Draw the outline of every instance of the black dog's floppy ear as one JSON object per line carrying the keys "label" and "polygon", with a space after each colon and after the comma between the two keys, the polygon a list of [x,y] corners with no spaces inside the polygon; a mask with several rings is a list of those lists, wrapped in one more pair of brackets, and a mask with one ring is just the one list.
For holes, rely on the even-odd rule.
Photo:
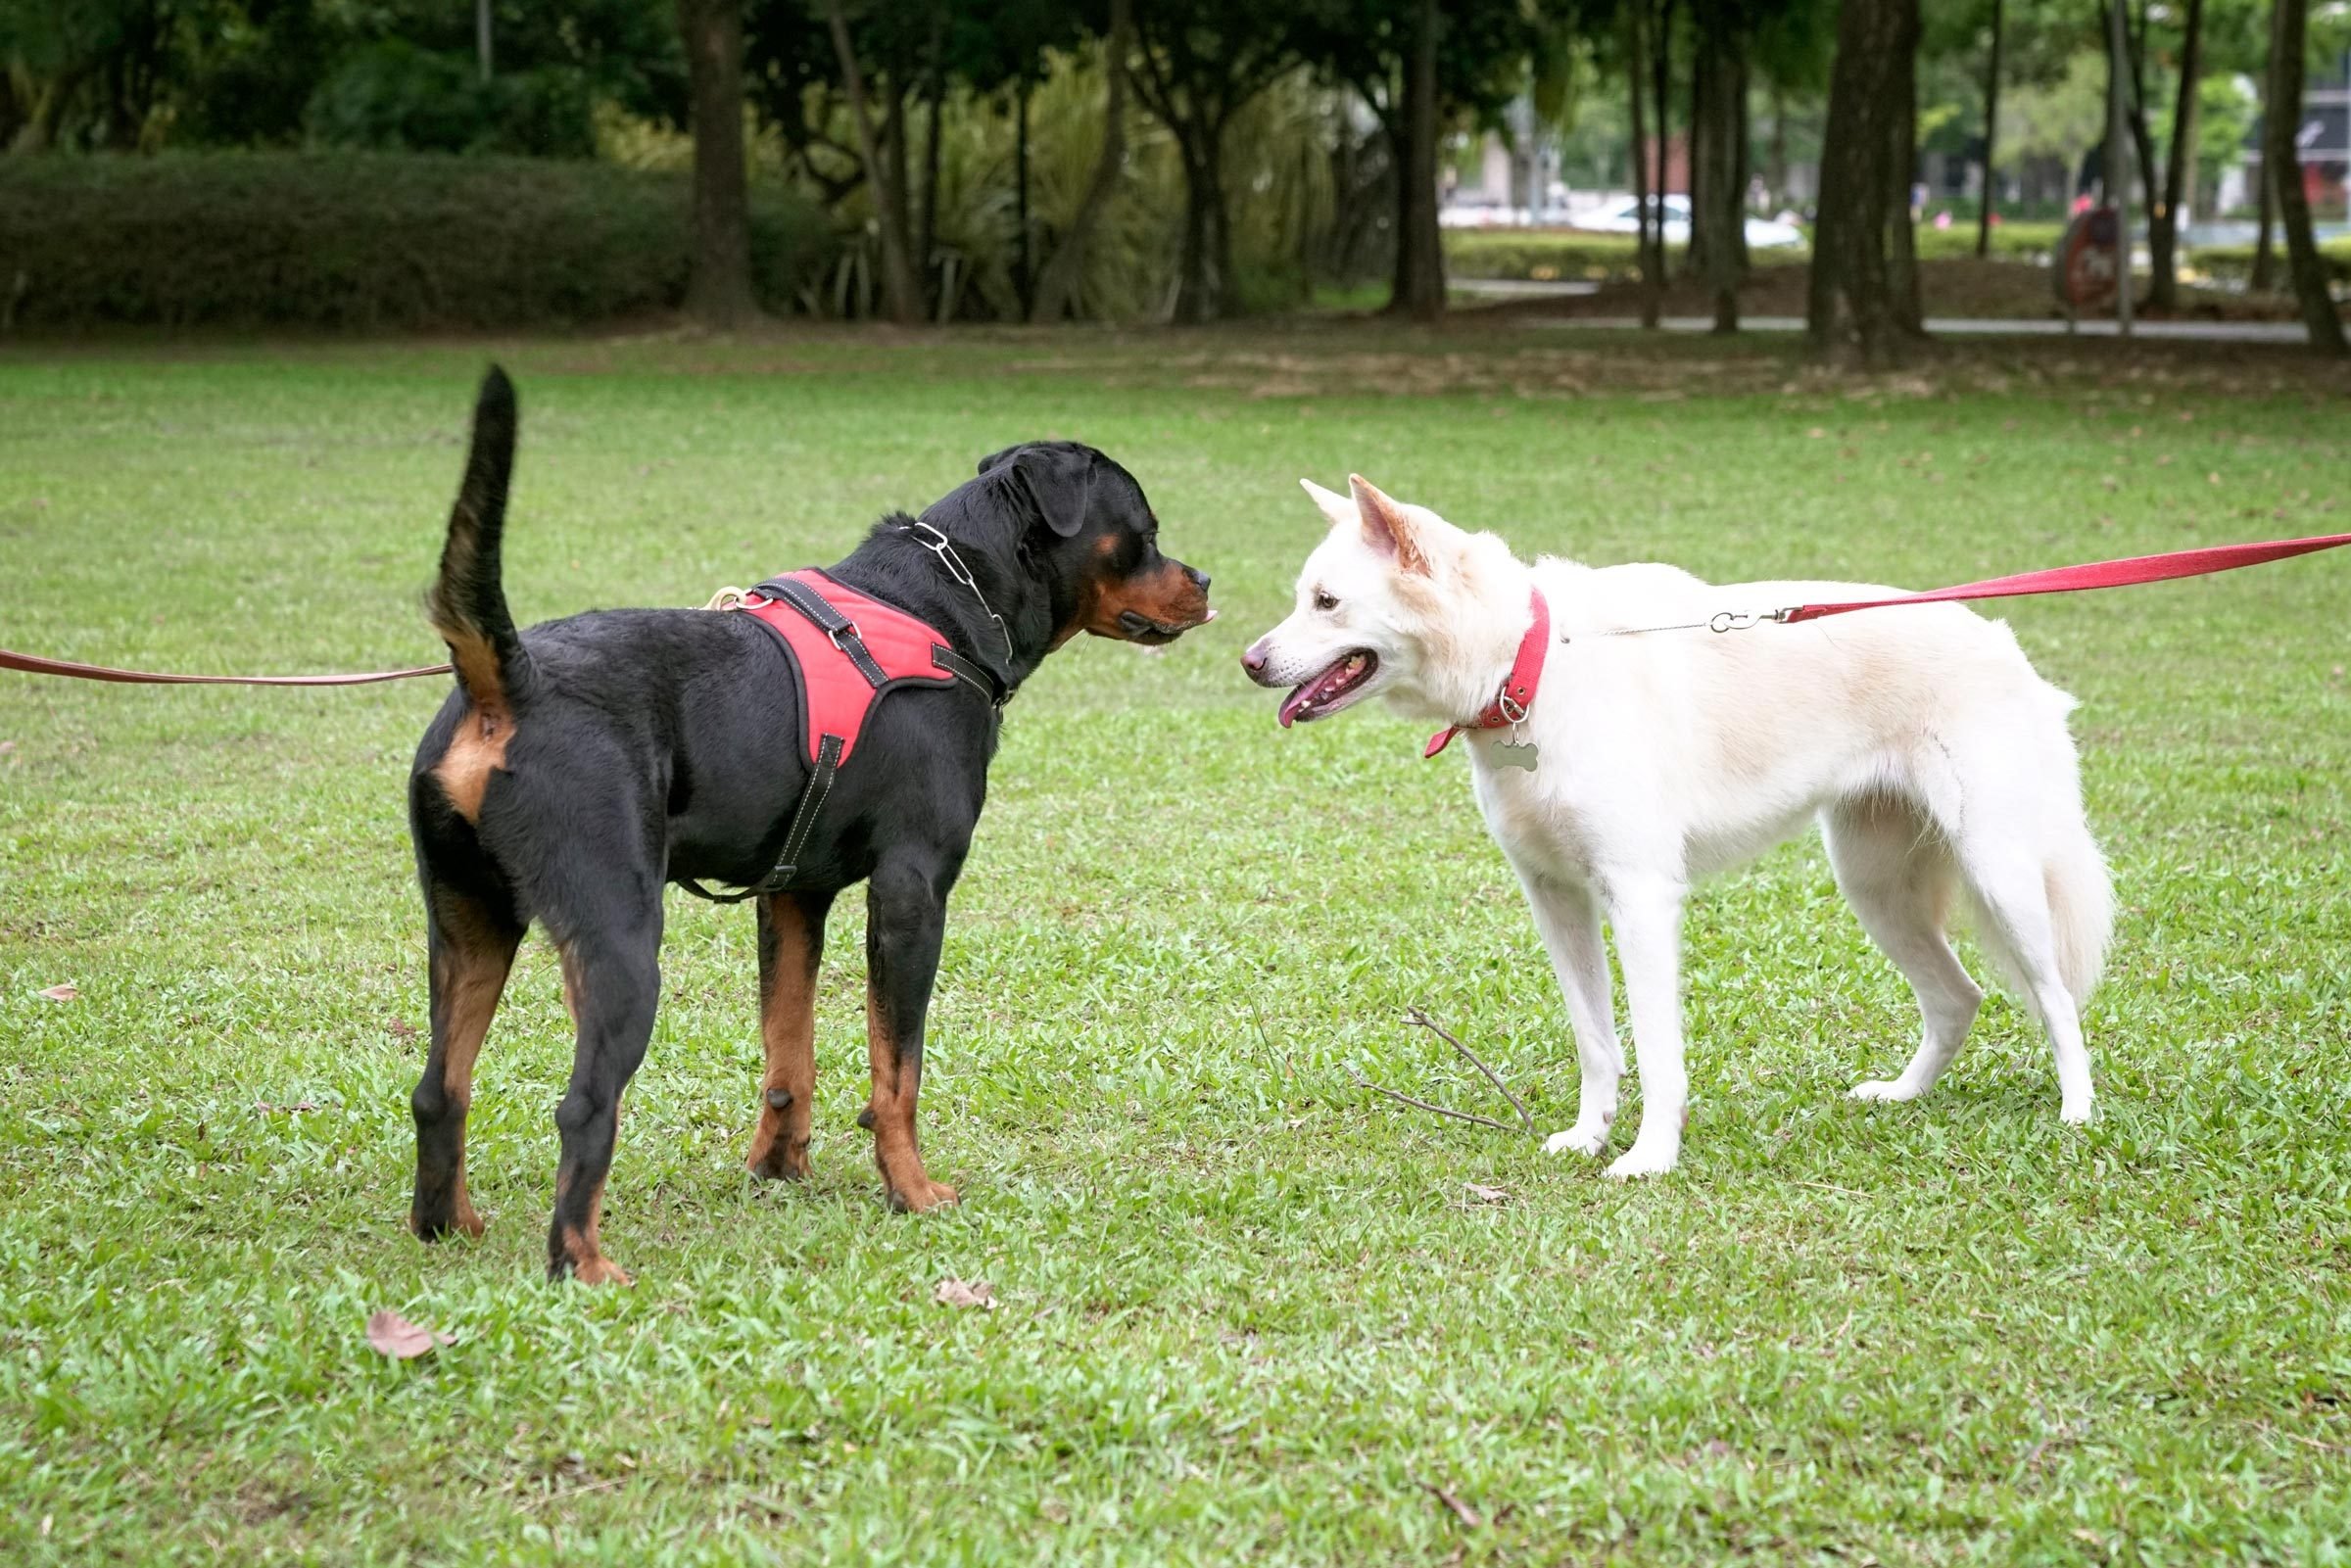
{"label": "black dog's floppy ear", "polygon": [[1013,474],[1027,489],[1045,524],[1060,538],[1074,538],[1083,527],[1092,490],[1095,452],[1072,442],[1049,445],[1029,445],[1004,450],[983,460],[978,471],[984,475],[1009,462]]}

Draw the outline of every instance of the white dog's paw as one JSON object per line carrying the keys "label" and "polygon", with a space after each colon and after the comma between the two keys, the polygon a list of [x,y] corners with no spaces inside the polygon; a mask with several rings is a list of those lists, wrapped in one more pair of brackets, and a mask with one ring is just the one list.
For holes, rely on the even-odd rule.
{"label": "white dog's paw", "polygon": [[1678,1164],[1678,1147],[1649,1144],[1647,1140],[1637,1138],[1632,1147],[1607,1167],[1607,1176],[1620,1180],[1666,1174],[1672,1171]]}
{"label": "white dog's paw", "polygon": [[1891,1080],[1871,1080],[1855,1084],[1848,1092],[1849,1097],[1856,1100],[1878,1102],[1904,1102],[1917,1099],[1925,1092],[1923,1087],[1911,1085],[1900,1079]]}
{"label": "white dog's paw", "polygon": [[1554,1155],[1570,1152],[1590,1158],[1600,1155],[1607,1143],[1608,1122],[1588,1123],[1580,1120],[1573,1127],[1553,1134],[1544,1143],[1544,1153]]}
{"label": "white dog's paw", "polygon": [[2061,1106],[2061,1120],[2068,1124],[2081,1125],[2091,1121],[2093,1114],[2093,1102],[2087,1096],[2079,1100],[2068,1100]]}

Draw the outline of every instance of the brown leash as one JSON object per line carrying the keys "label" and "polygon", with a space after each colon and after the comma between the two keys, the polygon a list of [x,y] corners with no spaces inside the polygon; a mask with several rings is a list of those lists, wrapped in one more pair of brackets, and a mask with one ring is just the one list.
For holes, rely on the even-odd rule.
{"label": "brown leash", "polygon": [[454,666],[447,664],[368,673],[276,676],[197,675],[138,671],[45,658],[0,649],[0,669],[118,684],[215,684],[276,687],[335,687],[370,684],[450,673]]}

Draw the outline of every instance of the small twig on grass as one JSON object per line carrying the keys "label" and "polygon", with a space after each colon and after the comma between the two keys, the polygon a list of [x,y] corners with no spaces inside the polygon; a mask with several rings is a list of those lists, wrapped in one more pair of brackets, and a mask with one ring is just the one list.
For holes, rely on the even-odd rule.
{"label": "small twig on grass", "polygon": [[1406,1019],[1409,1023],[1430,1030],[1443,1039],[1473,1066],[1510,1101],[1519,1117],[1522,1130],[1529,1136],[1536,1135],[1536,1126],[1527,1107],[1495,1070],[1486,1064],[1458,1038],[1439,1024],[1421,1008],[1415,1006],[1407,1010]]}
{"label": "small twig on grass", "polygon": [[2264,1434],[2280,1438],[2325,1451],[2340,1454],[2351,1454],[2351,1447],[2331,1443],[2278,1429],[2266,1421],[2259,1425]]}
{"label": "small twig on grass", "polygon": [[586,1495],[616,1489],[626,1484],[629,1477],[615,1477],[586,1483],[578,1486],[552,1488],[534,1497],[526,1497],[521,1499],[523,1508],[536,1508]]}
{"label": "small twig on grass", "polygon": [[2077,1444],[2085,1434],[2086,1428],[2067,1425],[2060,1425],[2047,1433],[2029,1449],[2017,1469],[2018,1476],[2034,1470],[2052,1447]]}
{"label": "small twig on grass", "polygon": [[1472,1530],[1481,1528],[1482,1522],[1477,1513],[1458,1497],[1449,1491],[1432,1483],[1422,1482],[1422,1486],[1441,1501],[1461,1522],[1465,1528]]}
{"label": "small twig on grass", "polygon": [[1823,1182],[1801,1179],[1797,1179],[1794,1184],[1800,1186],[1839,1194],[1856,1198],[1868,1198],[1869,1194],[1851,1189]]}
{"label": "small twig on grass", "polygon": [[1351,1075],[1358,1085],[1404,1104],[1428,1111],[1441,1116],[1506,1131],[1520,1130],[1508,1123],[1490,1117],[1452,1109],[1407,1095],[1366,1079],[1351,1070]]}

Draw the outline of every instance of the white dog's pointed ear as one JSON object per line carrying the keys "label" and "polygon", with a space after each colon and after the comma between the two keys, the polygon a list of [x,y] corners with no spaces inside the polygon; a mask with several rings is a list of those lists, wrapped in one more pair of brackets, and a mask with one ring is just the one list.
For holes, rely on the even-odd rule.
{"label": "white dog's pointed ear", "polygon": [[1431,573],[1431,556],[1426,542],[1418,537],[1418,527],[1401,506],[1358,474],[1349,476],[1365,540],[1376,550],[1392,557],[1400,570],[1425,576]]}
{"label": "white dog's pointed ear", "polygon": [[1359,511],[1355,504],[1347,498],[1325,489],[1310,479],[1301,478],[1300,484],[1332,525],[1355,526],[1359,520]]}

